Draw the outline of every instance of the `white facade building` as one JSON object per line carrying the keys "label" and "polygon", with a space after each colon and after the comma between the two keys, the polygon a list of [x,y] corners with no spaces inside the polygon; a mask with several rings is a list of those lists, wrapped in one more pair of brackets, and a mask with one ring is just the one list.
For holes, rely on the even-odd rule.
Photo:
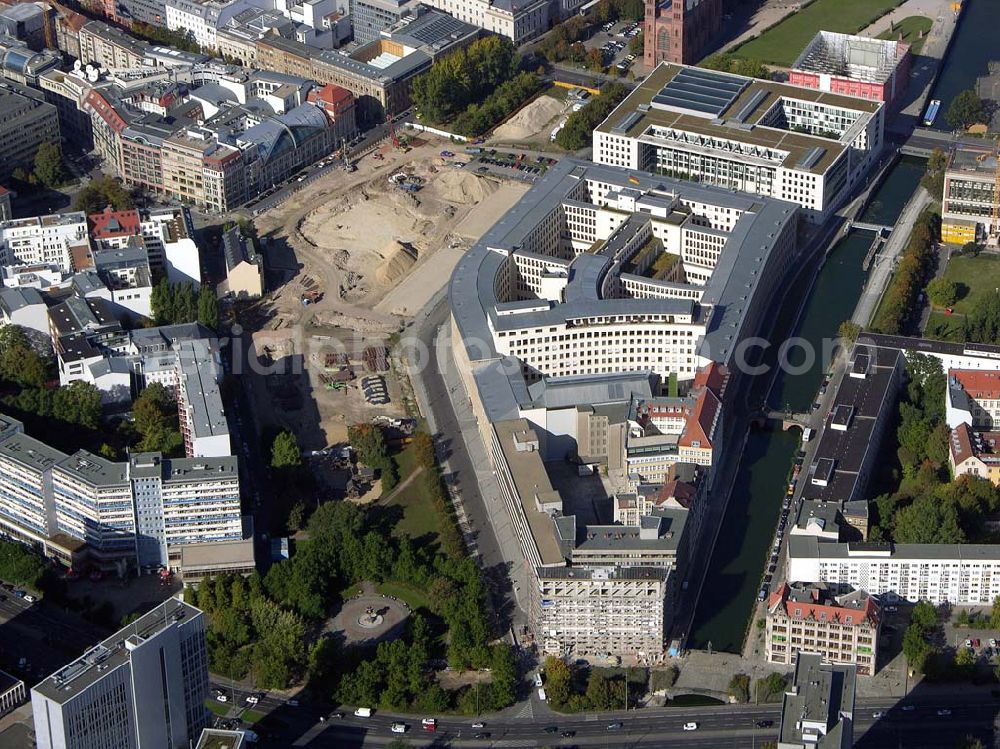
{"label": "white facade building", "polygon": [[208,673],[205,628],[202,612],[172,597],[36,685],[31,691],[35,736],[40,749],[187,749],[198,739],[207,722]]}
{"label": "white facade building", "polygon": [[702,183],[796,202],[807,219],[821,223],[843,200],[851,188],[862,180],[883,147],[884,107],[882,103],[696,68],[662,63],[593,132],[593,159],[598,163],[693,179]]}
{"label": "white facade building", "polygon": [[83,212],[67,213],[12,220],[0,222],[0,265],[57,265],[62,272],[69,272],[72,268],[72,252],[75,247],[89,248],[89,237],[86,216]]}
{"label": "white facade building", "polygon": [[510,0],[422,0],[426,4],[443,11],[460,20],[488,31],[511,39],[516,46],[537,37],[548,30],[551,10],[550,0],[530,0],[524,4]]}

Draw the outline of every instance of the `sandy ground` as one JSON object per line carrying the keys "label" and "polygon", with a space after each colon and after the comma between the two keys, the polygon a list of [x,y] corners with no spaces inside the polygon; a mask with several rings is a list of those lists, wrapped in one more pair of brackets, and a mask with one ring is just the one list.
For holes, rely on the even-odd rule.
{"label": "sandy ground", "polygon": [[[276,372],[253,378],[259,422],[294,429],[304,449],[319,449],[346,440],[347,426],[379,415],[400,416],[407,413],[403,388],[393,371],[384,372],[390,403],[378,406],[366,403],[359,380],[368,373],[360,366],[361,354],[366,346],[383,345],[445,285],[462,254],[524,193],[528,187],[466,172],[450,163],[460,157],[441,157],[441,150],[456,150],[446,140],[421,135],[407,153],[383,147],[380,160],[371,154],[359,160],[356,173],[332,172],[255,221],[268,259],[270,293],[255,308],[254,349],[263,363],[276,362]],[[321,379],[327,352],[346,352],[357,377],[342,390],[326,390]],[[401,172],[420,181],[420,189],[412,195],[388,180]],[[322,293],[321,299],[307,306],[301,301],[306,293]]]}
{"label": "sandy ground", "polygon": [[568,111],[569,106],[567,102],[548,95],[542,95],[525,107],[494,131],[491,142],[505,142],[530,140],[544,133],[550,133],[558,118]]}

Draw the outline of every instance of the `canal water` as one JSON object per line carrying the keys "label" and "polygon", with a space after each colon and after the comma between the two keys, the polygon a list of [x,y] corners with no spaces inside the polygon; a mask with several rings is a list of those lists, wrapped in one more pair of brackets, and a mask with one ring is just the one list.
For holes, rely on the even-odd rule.
{"label": "canal water", "polygon": [[930,98],[941,100],[941,113],[935,124],[935,129],[950,131],[944,116],[952,99],[963,90],[975,87],[976,78],[988,73],[988,61],[1000,59],[1000,49],[997,44],[997,31],[1000,27],[1000,2],[996,0],[965,0],[966,7],[960,20],[943,69]]}
{"label": "canal water", "polygon": [[[739,653],[769,552],[793,460],[800,443],[800,431],[754,430],[749,434],[723,523],[718,537],[695,614],[689,647]],[[873,239],[872,232],[853,230],[843,237],[829,254],[802,309],[794,334],[808,341],[815,351],[821,351],[823,338],[833,338],[841,322],[851,317],[867,277],[861,265]],[[827,365],[817,357],[809,367],[804,367],[804,349],[789,349],[788,362],[803,371],[779,375],[768,398],[768,408],[802,413],[810,408]],[[861,220],[892,226],[917,186],[926,164],[918,159],[900,159],[872,199]],[[800,298],[792,298],[781,311],[777,330],[789,330],[799,310]]]}

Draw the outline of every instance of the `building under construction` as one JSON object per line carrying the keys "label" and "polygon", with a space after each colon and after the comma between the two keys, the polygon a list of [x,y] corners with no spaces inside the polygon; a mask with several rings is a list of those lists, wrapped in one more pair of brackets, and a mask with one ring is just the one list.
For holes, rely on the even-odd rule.
{"label": "building under construction", "polygon": [[841,94],[884,102],[891,108],[907,87],[910,75],[911,57],[909,45],[899,41],[875,39],[835,32],[820,31],[809,43],[792,66],[789,75],[789,83]]}
{"label": "building under construction", "polygon": [[958,147],[951,153],[945,175],[942,203],[942,241],[961,245],[971,241],[997,245],[1000,231],[1000,162],[996,148],[992,143],[986,143],[981,147]]}

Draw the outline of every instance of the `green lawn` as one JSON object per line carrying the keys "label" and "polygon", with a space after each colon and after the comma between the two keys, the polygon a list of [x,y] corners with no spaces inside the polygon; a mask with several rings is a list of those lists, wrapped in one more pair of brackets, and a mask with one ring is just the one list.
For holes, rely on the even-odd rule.
{"label": "green lawn", "polygon": [[959,299],[954,306],[955,313],[970,314],[980,307],[986,297],[997,294],[1000,289],[1000,256],[982,254],[978,256],[955,256],[950,260],[943,276],[959,285]]}
{"label": "green lawn", "polygon": [[[910,16],[897,23],[892,31],[885,31],[878,38],[898,40],[902,33],[902,41],[911,45],[911,54],[915,55],[919,54],[928,33],[932,25],[932,20],[923,16]],[[920,32],[924,33],[924,37],[920,39]]]}
{"label": "green lawn", "polygon": [[229,711],[229,703],[221,703],[213,698],[205,700],[205,704],[208,710],[214,714],[220,716],[226,716]]}
{"label": "green lawn", "polygon": [[787,67],[791,65],[810,40],[821,30],[849,33],[856,33],[889,10],[900,4],[903,0],[814,0],[810,4],[789,16],[777,25],[732,51],[739,57],[759,59],[766,63]]}
{"label": "green lawn", "polygon": [[429,600],[423,591],[405,584],[392,582],[385,582],[377,585],[377,590],[383,595],[395,597],[403,601],[415,611],[420,609],[431,610],[431,608]]}
{"label": "green lawn", "polygon": [[965,318],[961,316],[950,316],[935,310],[930,313],[924,335],[925,337],[934,339],[961,342],[963,337],[963,329],[962,324]]}
{"label": "green lawn", "polygon": [[[440,528],[440,518],[429,497],[421,491],[422,477],[418,477],[414,482],[402,489],[394,498],[390,504],[400,506],[403,511],[403,516],[394,529],[394,535],[399,536],[405,534],[415,539],[432,536],[431,541],[436,543]],[[400,485],[417,469],[416,457],[412,446],[407,446],[395,456],[399,469]]]}

